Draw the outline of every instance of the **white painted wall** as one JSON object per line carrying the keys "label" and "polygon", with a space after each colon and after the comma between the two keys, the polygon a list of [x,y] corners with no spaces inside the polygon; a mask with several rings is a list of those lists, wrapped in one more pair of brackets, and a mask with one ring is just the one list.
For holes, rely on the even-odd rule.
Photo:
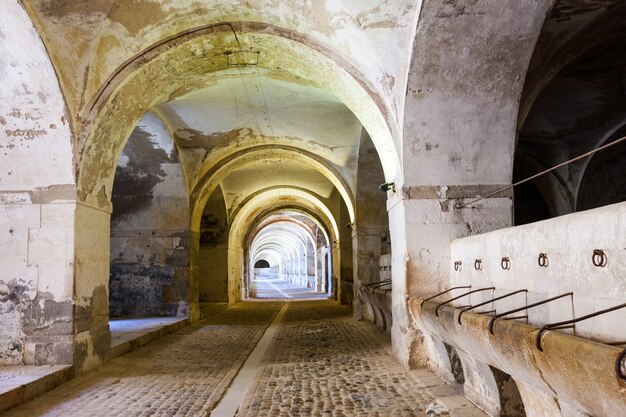
{"label": "white painted wall", "polygon": [[[626,202],[591,210],[567,215],[539,222],[455,240],[452,245],[450,268],[451,281],[450,286],[471,284],[473,288],[496,286],[496,295],[524,288],[529,290],[528,299],[530,303],[568,292],[574,292],[573,303],[570,297],[528,311],[530,323],[539,326],[552,322],[578,317],[626,302]],[[626,340],[626,326],[623,325],[626,309],[604,315],[576,324],[576,334],[608,342]],[[524,297],[517,295],[496,305],[498,312],[524,305]],[[592,262],[593,249],[604,249],[608,259],[606,267],[595,267]],[[540,267],[538,263],[539,253],[548,253],[549,267]],[[510,257],[511,270],[502,270],[501,257]],[[492,293],[472,297],[471,302],[475,304]],[[482,259],[482,270],[474,270],[474,263],[477,258]],[[462,261],[461,271],[454,271],[454,261]],[[461,299],[457,305],[468,304],[467,299]]]}

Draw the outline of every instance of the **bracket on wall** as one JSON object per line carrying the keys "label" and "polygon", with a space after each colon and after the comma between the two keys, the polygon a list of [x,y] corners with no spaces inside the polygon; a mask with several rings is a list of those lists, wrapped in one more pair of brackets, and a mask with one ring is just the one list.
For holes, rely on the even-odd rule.
{"label": "bracket on wall", "polygon": [[440,308],[444,305],[454,301],[458,299],[469,295],[473,293],[485,291],[490,290],[495,291],[495,287],[484,287],[486,288],[482,288],[470,291],[460,295],[452,298],[444,302],[437,305],[435,309],[435,313],[436,317],[439,317],[438,312]]}
{"label": "bracket on wall", "polygon": [[[573,292],[569,292],[554,297],[522,307],[516,309],[510,310],[506,312],[495,315],[490,319],[488,324],[489,332],[494,335],[493,329],[495,322],[499,319],[514,313],[527,310],[550,302],[567,296],[573,296]],[[508,320],[523,318],[529,318],[526,314],[525,316],[513,317],[505,318]]]}
{"label": "bracket on wall", "polygon": [[482,260],[480,259],[476,259],[474,263],[474,269],[477,270],[482,270]]}
{"label": "bracket on wall", "polygon": [[467,289],[471,288],[471,284],[466,286],[458,286],[449,288],[449,289],[436,294],[426,299],[422,300],[420,306],[423,306],[424,303],[447,293],[453,291],[451,290],[460,289]]}
{"label": "bracket on wall", "polygon": [[619,305],[615,306],[577,318],[570,320],[545,325],[541,328],[537,334],[536,339],[536,346],[539,351],[543,351],[541,340],[544,333],[549,330],[558,330],[563,329],[574,328],[576,323],[582,321],[604,314],[618,310],[626,307],[626,303],[624,303]]}
{"label": "bracket on wall", "polygon": [[595,267],[604,267],[607,265],[608,259],[606,253],[601,249],[594,249],[592,257],[592,261]]}
{"label": "bracket on wall", "polygon": [[[528,293],[528,289],[521,289],[523,290],[518,290],[492,299],[482,303],[465,307],[460,310],[457,320],[460,326],[462,324],[462,315],[466,312],[494,302],[511,296],[523,292]],[[496,309],[489,312],[496,312]],[[483,312],[486,313],[488,312]]]}

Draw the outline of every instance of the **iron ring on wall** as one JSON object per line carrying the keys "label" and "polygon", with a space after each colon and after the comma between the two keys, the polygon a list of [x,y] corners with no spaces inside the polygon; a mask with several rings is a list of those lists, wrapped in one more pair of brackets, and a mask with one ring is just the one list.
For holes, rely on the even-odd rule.
{"label": "iron ring on wall", "polygon": [[501,266],[503,270],[510,270],[511,268],[511,262],[509,258],[510,257],[502,257],[501,262]]}
{"label": "iron ring on wall", "polygon": [[547,253],[540,253],[538,259],[538,265],[541,267],[548,267],[549,263],[549,261]]}
{"label": "iron ring on wall", "polygon": [[476,259],[474,265],[475,270],[482,270],[482,260],[480,259]]}
{"label": "iron ring on wall", "polygon": [[607,264],[608,259],[603,249],[594,249],[592,257],[592,261],[595,267],[605,267]]}

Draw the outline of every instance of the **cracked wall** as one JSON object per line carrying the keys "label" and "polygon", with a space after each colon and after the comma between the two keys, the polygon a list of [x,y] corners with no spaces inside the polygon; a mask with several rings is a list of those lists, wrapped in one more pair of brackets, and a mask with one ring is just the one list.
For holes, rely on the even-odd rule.
{"label": "cracked wall", "polygon": [[72,169],[72,139],[63,99],[54,70],[39,36],[25,12],[16,2],[3,2],[0,6],[0,107],[0,269],[4,272],[0,278],[0,365],[72,363],[73,312],[72,307],[74,237],[75,181]]}
{"label": "cracked wall", "polygon": [[229,223],[222,188],[218,187],[206,204],[202,219],[200,237],[200,265],[199,280],[200,302],[228,302],[228,235]]}
{"label": "cracked wall", "polygon": [[186,316],[188,307],[189,265],[190,240],[188,199],[183,169],[169,131],[155,113],[148,113],[142,119],[133,132],[118,162],[112,197],[113,209],[111,220],[111,260],[109,285],[110,313],[112,317],[133,316]]}

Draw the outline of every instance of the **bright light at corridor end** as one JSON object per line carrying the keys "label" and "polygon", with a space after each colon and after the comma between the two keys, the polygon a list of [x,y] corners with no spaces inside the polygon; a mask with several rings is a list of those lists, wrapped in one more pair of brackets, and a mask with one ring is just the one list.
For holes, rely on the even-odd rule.
{"label": "bright light at corridor end", "polygon": [[262,221],[251,231],[247,255],[247,272],[244,285],[248,299],[295,299],[328,298],[332,293],[332,243],[325,227],[312,217],[298,212],[284,211],[270,215]]}

